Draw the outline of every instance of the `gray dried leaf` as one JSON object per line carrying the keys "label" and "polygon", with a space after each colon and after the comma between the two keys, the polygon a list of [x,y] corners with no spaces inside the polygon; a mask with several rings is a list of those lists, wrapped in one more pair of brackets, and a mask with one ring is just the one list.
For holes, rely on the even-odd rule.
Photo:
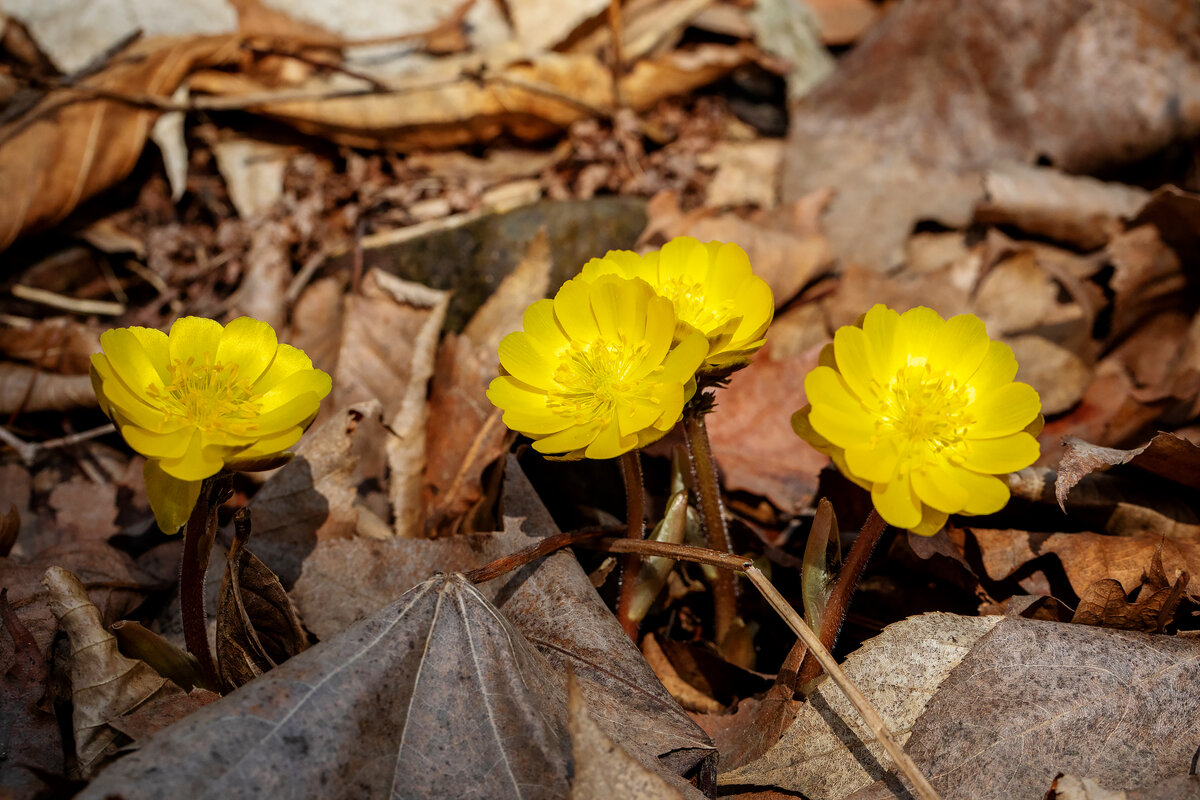
{"label": "gray dried leaf", "polygon": [[287,796],[431,798],[552,798],[566,795],[570,759],[564,687],[539,654],[476,589],[460,576],[435,576],[339,636],[315,646],[235,692],[162,731],[138,751],[110,767],[79,796],[96,800],[116,793],[128,800],[174,796],[221,798]]}
{"label": "gray dried leaf", "polygon": [[[1150,787],[1186,776],[1200,735],[1200,641],[1180,638],[1008,617],[977,642],[941,686],[913,727],[905,749],[946,800],[1006,800],[1017,797],[1041,797],[1059,773],[1086,775],[1102,786]],[[881,781],[852,796],[856,800],[891,799],[894,783]]]}
{"label": "gray dried leaf", "polygon": [[1065,509],[1066,498],[1072,487],[1088,474],[1114,466],[1128,464],[1150,473],[1176,482],[1192,489],[1200,490],[1200,445],[1170,433],[1159,433],[1147,444],[1131,450],[1125,450],[1096,446],[1075,437],[1064,437],[1066,450],[1059,464],[1056,485],[1056,493],[1059,505]]}
{"label": "gray dried leaf", "polygon": [[224,691],[232,691],[309,647],[307,636],[295,610],[277,576],[245,546],[250,535],[248,515],[243,512],[235,520],[235,540],[228,554],[218,604],[216,626],[216,652],[219,676]]}
{"label": "gray dried leaf", "polygon": [[127,658],[120,653],[116,638],[105,627],[99,611],[89,600],[83,585],[73,574],[59,567],[46,569],[44,580],[49,594],[50,607],[70,642],[70,675],[73,709],[72,720],[79,770],[85,777],[91,775],[126,738],[108,723],[155,698],[184,693],[181,689],[161,676],[145,663]]}

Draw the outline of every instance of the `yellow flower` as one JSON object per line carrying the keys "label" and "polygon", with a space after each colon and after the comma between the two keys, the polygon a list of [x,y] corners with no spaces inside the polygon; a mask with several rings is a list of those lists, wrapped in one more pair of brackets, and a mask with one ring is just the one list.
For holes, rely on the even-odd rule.
{"label": "yellow flower", "polygon": [[768,283],[753,274],[746,252],[736,244],[716,242],[702,243],[691,237],[677,237],[662,247],[643,256],[630,251],[609,251],[603,258],[593,259],[584,266],[581,277],[588,281],[608,273],[640,278],[673,303],[682,336],[683,326],[691,326],[705,335],[709,346],[701,372],[726,372],[744,365],[764,343],[764,335],[773,317],[774,299]]}
{"label": "yellow flower", "polygon": [[1039,456],[1040,398],[1028,384],[1012,382],[1018,365],[1009,346],[989,339],[982,321],[970,313],[945,320],[931,309],[920,307],[901,314],[877,304],[854,326],[841,327],[821,355],[821,364],[806,377],[805,390],[810,403],[791,418],[795,431],[821,452],[827,453],[846,476],[870,491],[875,507],[887,523],[927,536],[938,532],[950,514],[987,514],[999,511],[1009,500],[1008,484],[994,476],[1030,466]]}
{"label": "yellow flower", "polygon": [[544,454],[562,454],[561,458],[612,458],[655,441],[672,428],[681,417],[684,404],[696,392],[695,373],[708,349],[704,336],[689,329],[673,347],[677,321],[670,302],[656,294],[645,281],[610,275],[588,282],[578,278],[567,281],[552,300],[538,300],[525,311],[522,330],[507,335],[498,346],[502,374],[491,382],[487,394],[492,403],[504,410],[505,425],[534,439],[534,448]]}
{"label": "yellow flower", "polygon": [[320,401],[332,389],[329,375],[313,368],[311,360],[300,350],[279,342],[269,324],[246,317],[236,319],[224,327],[212,319],[185,317],[174,322],[169,334],[143,327],[116,328],[101,335],[102,352],[92,356],[92,383],[102,410],[112,419],[129,445],[147,458],[144,472],[150,504],[160,528],[171,534],[184,525],[197,500],[202,480],[224,469],[260,469],[279,464],[317,414]]}

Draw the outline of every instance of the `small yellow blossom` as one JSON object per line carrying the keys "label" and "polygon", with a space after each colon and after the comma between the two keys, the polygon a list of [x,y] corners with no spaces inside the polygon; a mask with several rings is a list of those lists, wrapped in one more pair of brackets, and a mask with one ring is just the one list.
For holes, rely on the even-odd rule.
{"label": "small yellow blossom", "polygon": [[681,236],[670,241],[659,250],[642,255],[629,251],[609,251],[603,258],[593,259],[584,266],[581,277],[591,281],[601,275],[611,274],[644,279],[658,293],[672,302],[682,335],[685,325],[697,329],[708,339],[708,352],[700,371],[708,373],[723,373],[744,365],[764,343],[764,335],[773,317],[774,303],[772,291],[766,282],[753,274],[747,253],[736,244],[716,242],[702,243],[693,238]]}
{"label": "small yellow blossom", "polygon": [[999,511],[1009,500],[1008,484],[994,476],[1028,467],[1039,457],[1039,444],[1034,437],[1042,426],[1040,398],[1031,386],[1013,381],[1018,367],[1010,346],[988,339],[983,321],[970,313],[945,320],[930,308],[918,307],[901,314],[877,304],[854,326],[841,327],[821,355],[821,364],[806,377],[805,390],[810,403],[791,418],[796,432],[818,450],[829,455],[844,475],[871,491],[873,503],[885,522],[926,536],[938,532],[950,514],[987,514]]}
{"label": "small yellow blossom", "polygon": [[299,349],[278,342],[271,325],[244,316],[224,326],[207,318],[185,317],[176,321],[168,334],[144,327],[116,328],[101,335],[102,352],[92,356],[91,380],[102,410],[112,419],[129,445],[147,458],[144,472],[150,504],[160,528],[171,534],[184,525],[197,500],[202,480],[224,469],[260,469],[279,464],[317,414],[320,401],[332,389],[329,375],[313,368],[311,360]]}
{"label": "small yellow blossom", "polygon": [[505,425],[534,439],[535,450],[569,459],[608,459],[653,442],[670,430],[681,418],[683,406],[696,390],[695,373],[707,351],[706,339],[696,330],[686,330],[675,344],[676,318],[671,303],[658,295],[643,280],[607,275],[590,282],[578,278],[567,281],[553,298],[535,302],[524,312],[523,330],[509,334],[498,345],[502,374],[491,382],[487,394],[492,403],[504,410]]}

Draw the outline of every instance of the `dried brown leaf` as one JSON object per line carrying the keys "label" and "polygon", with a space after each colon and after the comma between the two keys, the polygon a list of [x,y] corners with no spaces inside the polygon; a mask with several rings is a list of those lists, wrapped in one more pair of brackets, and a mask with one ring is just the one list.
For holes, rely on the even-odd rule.
{"label": "dried brown leaf", "polygon": [[1065,500],[1071,489],[1083,477],[1095,471],[1126,464],[1193,489],[1200,490],[1200,445],[1169,433],[1159,433],[1147,444],[1131,450],[1122,450],[1094,445],[1074,437],[1067,437],[1064,441],[1066,449],[1059,464],[1056,493],[1060,506],[1064,506]]}
{"label": "dried brown leaf", "polygon": [[51,609],[70,642],[70,675],[73,711],[72,720],[79,770],[86,777],[91,775],[123,740],[122,735],[108,724],[109,720],[122,716],[154,698],[182,693],[181,689],[165,679],[143,662],[125,658],[119,651],[116,639],[104,626],[100,612],[90,601],[82,583],[66,569],[50,566],[44,577]]}
{"label": "dried brown leaf", "polygon": [[[274,100],[266,88],[243,76],[211,71],[193,76],[192,89],[220,95],[253,95],[263,99],[250,110],[281,120],[301,130],[348,146],[387,149],[450,148],[493,139],[505,133],[530,141],[542,139],[597,111],[612,109],[612,82],[608,64],[591,54],[544,53],[532,61],[514,63],[484,81],[461,75],[478,68],[478,59],[438,65],[450,82],[431,86],[429,74],[391,83],[387,92],[379,95],[330,97],[313,100]],[[622,96],[631,109],[640,112],[671,96],[684,94],[712,82],[749,61],[755,50],[749,47],[707,44],[688,50],[673,51],[639,60],[621,79]],[[304,86],[305,91],[335,93],[341,86],[314,80]]]}
{"label": "dried brown leaf", "polygon": [[[817,800],[838,800],[885,774],[883,765],[892,763],[840,691],[827,681],[820,685],[776,744],[755,761],[720,775],[719,783],[727,785],[775,786]],[[890,626],[847,658],[842,668],[876,708],[902,745],[907,739],[905,732],[913,725],[944,682],[980,640],[1000,622],[999,617],[961,617],[939,612],[911,618]]]}
{"label": "dried brown leaf", "polygon": [[[1127,596],[1142,584],[1143,573],[1155,557],[1156,550],[1160,547],[1164,573],[1172,580],[1183,571],[1195,576],[1200,565],[1200,545],[1196,542],[1165,540],[1160,536],[1108,536],[1090,533],[1033,534],[1025,531],[970,528],[968,532],[978,546],[985,571],[991,580],[1003,580],[1027,563],[1042,555],[1053,554],[1059,558],[1073,591],[1081,598],[1090,586],[1102,579],[1116,579]],[[1189,596],[1196,597],[1196,588],[1190,587]]]}
{"label": "dried brown leaf", "polygon": [[66,316],[34,321],[31,327],[0,327],[0,353],[12,359],[52,372],[70,375],[88,374],[90,367],[90,355],[99,350],[99,331],[94,327]]}
{"label": "dried brown leaf", "polygon": [[428,454],[422,491],[425,502],[425,531],[437,533],[457,532],[465,514],[483,497],[483,470],[506,450],[509,434],[501,419],[501,413],[485,396],[490,381],[499,373],[498,347],[501,337],[521,328],[525,308],[548,293],[552,260],[544,229],[535,237],[524,258],[473,316],[461,335],[447,334],[441,346],[431,385],[429,402],[430,412],[426,435]]}
{"label": "dried brown leaf", "polygon": [[63,219],[81,203],[125,177],[137,163],[157,112],[136,104],[97,98],[114,95],[165,100],[187,75],[198,68],[223,64],[239,58],[239,41],[229,36],[157,38],[135,44],[103,69],[71,87],[53,91],[22,116],[0,128],[0,184],[10,188],[0,200],[0,249],[7,248],[18,235],[47,227]]}
{"label": "dried brown leaf", "polygon": [[0,761],[0,793],[15,800],[31,800],[46,788],[39,773],[60,774],[65,768],[62,739],[53,712],[42,705],[48,687],[49,669],[46,656],[9,604],[6,589],[0,589],[0,664],[9,665],[0,676],[0,753],[5,754]]}
{"label": "dried brown leaf", "polygon": [[1084,250],[1091,250],[1102,246],[1121,229],[1121,221],[1135,216],[1151,196],[1145,190],[1122,184],[1100,181],[1087,176],[1070,175],[1048,168],[1006,164],[988,170],[984,177],[984,198],[976,210],[977,220],[989,224],[1011,225],[1028,232],[1076,245]]}
{"label": "dried brown leaf", "polygon": [[567,794],[569,755],[564,685],[549,669],[541,655],[461,576],[435,576],[341,635],[313,647],[232,694],[167,728],[136,752],[109,768],[79,796],[96,799],[117,793],[128,799],[211,794],[229,798],[310,793],[315,786],[330,799],[402,794],[407,797],[552,798]]}
{"label": "dried brown leaf", "polygon": [[607,800],[611,798],[646,798],[650,800],[683,800],[684,796],[662,777],[649,770],[609,737],[589,715],[586,702],[572,673],[568,673],[567,683],[568,727],[571,738],[574,772],[569,797],[573,800]]}
{"label": "dried brown leaf", "polygon": [[828,459],[803,443],[791,428],[790,413],[805,404],[804,377],[817,363],[820,346],[780,358],[773,357],[773,343],[768,343],[750,365],[736,374],[728,387],[718,393],[716,410],[708,417],[708,428],[715,457],[721,469],[726,488],[751,492],[765,497],[785,512],[795,512],[809,504],[816,490],[818,474]]}
{"label": "dried brown leaf", "polygon": [[226,692],[234,690],[307,648],[307,636],[293,606],[276,575],[246,547],[250,534],[249,516],[235,518],[235,539],[229,551],[218,604],[216,626],[216,655],[222,687]]}
{"label": "dried brown leaf", "polygon": [[44,411],[68,411],[73,409],[94,407],[97,403],[89,375],[64,375],[44,372],[34,367],[5,362],[0,364],[0,414],[29,413]]}
{"label": "dried brown leaf", "polygon": [[[957,669],[949,674],[914,725],[905,749],[946,800],[1006,800],[1017,797],[1040,797],[1059,773],[1088,774],[1103,785],[1150,787],[1184,774],[1192,759],[1200,727],[1200,643],[1195,640],[1007,617],[974,644]],[[868,789],[851,796],[856,800],[878,800],[894,797],[895,781],[882,779]]]}
{"label": "dried brown leaf", "polygon": [[256,546],[287,588],[296,582],[306,557],[321,540],[352,538],[359,523],[358,486],[363,477],[362,460],[378,452],[378,442],[386,434],[381,422],[379,401],[371,400],[336,411],[320,429],[307,435],[296,449],[296,456],[262,487],[250,503]]}
{"label": "dried brown leaf", "polygon": [[[636,757],[660,760],[681,774],[711,753],[710,744],[667,693],[598,595],[572,555],[558,552],[534,566],[483,584],[480,588],[546,658],[564,681],[568,666],[575,671],[592,713],[609,734]],[[522,531],[540,538],[559,531],[512,456],[508,459],[502,501],[506,532],[457,536],[434,539],[371,541],[362,539],[322,542],[310,556],[292,595],[307,626],[322,640],[335,635],[353,621],[362,618],[435,571],[446,572],[473,568],[526,546],[530,541]]]}
{"label": "dried brown leaf", "polygon": [[[896,5],[829,78],[793,107],[783,185],[785,201],[826,185],[838,190],[825,221],[836,255],[878,270],[896,265],[911,227],[920,220],[935,220],[951,227],[965,227],[982,192],[982,169],[1004,162],[1031,164],[1044,156],[1055,166],[1076,173],[1149,154],[1200,129],[1196,86],[1200,86],[1200,56],[1186,44],[1200,26],[1200,10],[1169,1],[1112,0],[1083,4],[1030,3],[1018,0],[965,4],[951,0]],[[870,235],[863,236],[863,220],[871,220]]]}
{"label": "dried brown leaf", "polygon": [[0,558],[7,557],[15,544],[21,528],[21,516],[15,503],[13,503],[7,512],[0,516]]}

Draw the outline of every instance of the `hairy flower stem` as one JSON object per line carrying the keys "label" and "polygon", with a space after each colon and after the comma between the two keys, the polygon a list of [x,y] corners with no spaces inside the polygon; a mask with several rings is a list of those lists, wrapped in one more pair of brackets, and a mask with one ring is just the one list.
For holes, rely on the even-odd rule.
{"label": "hairy flower stem", "polygon": [[219,686],[215,663],[209,646],[205,605],[205,579],[217,528],[217,515],[220,505],[224,502],[229,483],[229,474],[219,473],[203,481],[197,502],[185,526],[180,585],[181,613],[187,650],[195,656],[208,687],[214,689]]}
{"label": "hairy flower stem", "polygon": [[[852,597],[864,570],[887,525],[873,507],[849,552],[827,601],[819,634],[820,641],[827,650],[832,650],[842,626]],[[802,642],[798,641],[786,658],[780,672],[784,674],[791,672],[796,675],[792,689],[798,689],[819,675],[822,667],[806,650]]]}
{"label": "hairy flower stem", "polygon": [[[703,411],[690,406],[684,413],[684,424],[687,444],[700,501],[700,509],[709,548],[716,551],[728,553],[731,549],[725,520],[717,468],[713,457]],[[733,573],[721,570],[712,584],[714,612],[714,634],[715,642],[719,648],[732,627],[736,616],[736,599]]]}
{"label": "hairy flower stem", "polygon": [[[644,538],[645,494],[643,473],[639,453],[636,449],[625,453],[620,458],[626,493],[627,507],[627,517],[626,538],[640,541]],[[621,583],[616,615],[623,629],[636,644],[638,639],[639,620],[632,619],[630,612],[639,573],[640,557],[633,552],[622,557],[621,572]]]}

